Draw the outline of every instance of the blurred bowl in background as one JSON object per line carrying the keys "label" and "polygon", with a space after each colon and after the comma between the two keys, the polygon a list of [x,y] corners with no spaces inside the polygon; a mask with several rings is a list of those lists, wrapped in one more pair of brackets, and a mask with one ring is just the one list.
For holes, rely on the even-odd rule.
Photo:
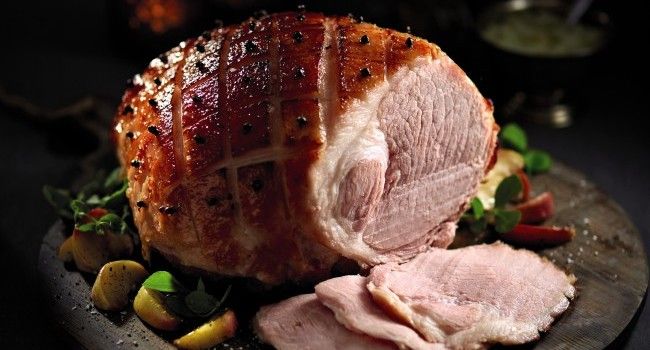
{"label": "blurred bowl in background", "polygon": [[504,113],[512,116],[523,117],[531,121],[556,127],[565,127],[572,123],[572,106],[566,99],[566,92],[578,86],[582,77],[595,72],[600,53],[603,52],[611,38],[612,30],[608,15],[604,12],[593,8],[588,10],[578,24],[571,24],[566,21],[572,3],[558,0],[511,0],[490,4],[480,12],[477,19],[477,31],[491,70],[488,74],[492,81],[511,87],[510,98],[506,105]]}

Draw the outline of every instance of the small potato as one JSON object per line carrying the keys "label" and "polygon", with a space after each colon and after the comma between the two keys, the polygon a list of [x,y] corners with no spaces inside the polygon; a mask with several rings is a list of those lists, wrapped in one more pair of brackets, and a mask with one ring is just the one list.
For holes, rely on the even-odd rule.
{"label": "small potato", "polygon": [[165,305],[163,301],[163,297],[161,293],[141,286],[134,300],[133,307],[139,318],[152,327],[161,330],[171,331],[177,329],[181,322],[181,320],[170,312]]}
{"label": "small potato", "polygon": [[67,262],[74,261],[77,268],[81,271],[91,273],[97,273],[100,268],[112,259],[129,256],[133,253],[133,241],[130,235],[124,234],[116,234],[111,232],[101,235],[91,232],[82,232],[75,230],[72,235],[65,240],[60,247],[58,256],[60,260]]}
{"label": "small potato", "polygon": [[129,234],[116,234],[109,231],[106,235],[108,242],[108,248],[110,256],[115,258],[131,256],[133,254],[134,246],[133,240]]}
{"label": "small potato", "polygon": [[92,273],[97,273],[102,266],[109,261],[109,252],[107,248],[107,239],[105,235],[104,236],[92,233],[75,230],[72,235],[73,243],[72,255],[77,268],[82,271]]}
{"label": "small potato", "polygon": [[63,261],[65,262],[69,262],[73,261],[73,256],[74,240],[73,236],[70,236],[63,242],[59,248],[58,254],[58,258]]}
{"label": "small potato", "polygon": [[235,314],[232,310],[229,310],[224,313],[213,318],[206,323],[178,339],[173,342],[174,345],[182,349],[205,349],[210,348],[234,336],[237,328],[237,322]]}
{"label": "small potato", "polygon": [[149,275],[145,268],[137,262],[129,260],[119,260],[105,264],[101,269],[93,285],[91,292],[91,300],[98,309],[110,311],[118,311],[124,309],[128,303],[128,294],[137,288],[145,278]]}

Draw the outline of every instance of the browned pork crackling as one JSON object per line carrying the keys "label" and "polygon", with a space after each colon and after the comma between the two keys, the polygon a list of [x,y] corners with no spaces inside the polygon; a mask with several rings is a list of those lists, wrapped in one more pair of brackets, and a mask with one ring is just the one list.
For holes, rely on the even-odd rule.
{"label": "browned pork crackling", "polygon": [[279,13],[202,33],[155,59],[125,93],[115,120],[114,135],[118,155],[129,182],[128,195],[146,259],[154,249],[178,265],[221,275],[252,277],[269,284],[325,278],[338,261],[348,258],[366,266],[405,262],[431,247],[446,247],[453,239],[456,223],[492,160],[498,128],[492,116],[492,107],[461,69],[437,46],[417,37],[342,17],[328,17],[315,13]]}

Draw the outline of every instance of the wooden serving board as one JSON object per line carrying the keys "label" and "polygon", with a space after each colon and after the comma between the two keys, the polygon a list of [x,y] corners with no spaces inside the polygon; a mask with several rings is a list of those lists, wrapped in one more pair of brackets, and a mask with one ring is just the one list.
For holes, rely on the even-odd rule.
{"label": "wooden serving board", "polygon": [[[611,344],[632,320],[645,295],[648,283],[648,265],[642,242],[638,232],[620,207],[578,173],[561,164],[556,164],[550,173],[534,177],[532,181],[535,192],[552,191],[556,200],[556,214],[549,224],[574,225],[578,234],[573,241],[560,247],[541,250],[538,252],[577,276],[578,296],[565,313],[539,341],[529,346],[538,349],[601,349]],[[56,257],[57,248],[65,237],[62,223],[56,223],[43,239],[39,259],[39,268],[47,296],[51,299],[52,311],[60,326],[67,331],[82,348],[93,349],[141,349],[145,348],[168,349],[174,348],[162,337],[171,338],[178,335],[158,335],[142,323],[131,310],[115,314],[104,314],[94,309],[89,299],[92,276],[85,276],[74,270],[68,269]],[[254,337],[244,321],[236,338],[218,347],[226,349],[250,349],[265,348]],[[464,232],[459,232],[454,247],[483,242],[494,238],[477,236]],[[249,298],[243,298],[248,305],[257,303]]]}

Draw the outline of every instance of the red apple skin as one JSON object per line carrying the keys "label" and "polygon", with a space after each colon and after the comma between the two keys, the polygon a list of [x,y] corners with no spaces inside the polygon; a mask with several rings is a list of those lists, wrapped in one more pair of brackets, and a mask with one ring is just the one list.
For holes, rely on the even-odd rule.
{"label": "red apple skin", "polygon": [[555,212],[553,195],[549,192],[544,192],[536,197],[518,205],[515,208],[522,213],[520,223],[527,224],[534,224],[543,222],[553,216]]}
{"label": "red apple skin", "polygon": [[509,232],[501,235],[500,238],[505,241],[512,244],[530,247],[543,246],[553,246],[562,244],[572,240],[575,235],[575,229],[569,226],[563,227],[552,226],[552,227],[528,225],[524,224],[518,224]]}

